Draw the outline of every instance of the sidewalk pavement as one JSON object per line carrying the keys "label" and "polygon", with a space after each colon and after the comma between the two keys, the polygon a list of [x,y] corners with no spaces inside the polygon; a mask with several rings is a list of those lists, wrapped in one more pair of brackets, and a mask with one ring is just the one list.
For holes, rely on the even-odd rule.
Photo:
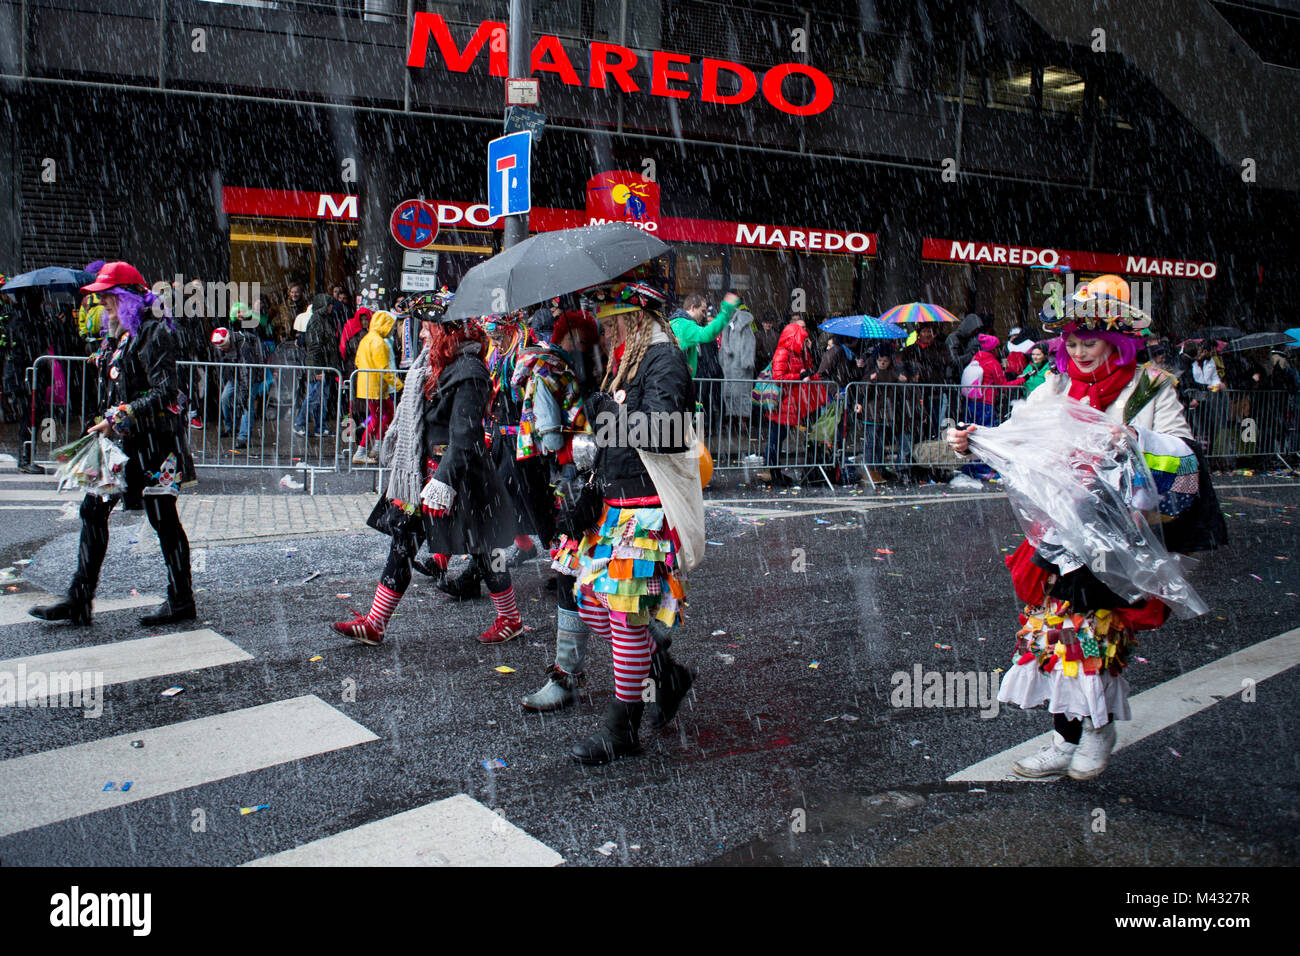
{"label": "sidewalk pavement", "polygon": [[[248,495],[181,495],[178,500],[179,515],[192,547],[220,546],[308,536],[315,537],[354,533],[366,529],[366,521],[377,500],[376,493],[341,495],[262,494]],[[141,535],[134,551],[157,551],[158,545],[156,535]]]}

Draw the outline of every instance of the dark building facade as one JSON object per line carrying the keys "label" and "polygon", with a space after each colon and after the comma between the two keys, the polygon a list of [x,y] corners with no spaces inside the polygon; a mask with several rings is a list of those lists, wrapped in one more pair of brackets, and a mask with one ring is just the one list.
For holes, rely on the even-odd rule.
{"label": "dark building facade", "polygon": [[[736,287],[759,309],[871,314],[912,299],[993,315],[1003,330],[1036,314],[1050,265],[1081,275],[1117,270],[1146,287],[1159,324],[1174,332],[1225,322],[1257,329],[1292,323],[1283,306],[1300,273],[1289,232],[1300,211],[1300,175],[1289,166],[1300,87],[1271,31],[1230,23],[1205,2],[1078,5],[1035,0],[982,3],[750,3],[533,1],[533,37],[551,36],[534,60],[547,127],[533,154],[534,229],[587,223],[608,194],[672,245],[671,281],[678,294]],[[501,244],[501,228],[485,219],[486,142],[501,134],[505,78],[495,74],[493,23],[506,21],[505,2],[210,2],[206,0],[0,0],[0,144],[0,270],[125,257],[151,276],[257,282],[274,295],[292,278],[321,291],[334,282],[386,291],[456,277]],[[394,207],[414,197],[434,204],[441,227],[417,276],[389,231]],[[627,92],[614,76],[597,77],[593,62],[619,62],[610,46],[632,52]],[[834,88],[828,107],[797,116],[821,95],[820,76]],[[413,36],[427,46],[424,66],[407,66]],[[1287,29],[1296,17],[1264,10]]]}

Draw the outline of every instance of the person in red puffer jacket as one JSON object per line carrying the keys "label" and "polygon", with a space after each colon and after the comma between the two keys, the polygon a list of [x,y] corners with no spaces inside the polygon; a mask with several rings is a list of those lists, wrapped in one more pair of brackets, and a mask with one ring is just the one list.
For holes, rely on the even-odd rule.
{"label": "person in red puffer jacket", "polygon": [[776,467],[788,429],[803,422],[828,400],[826,387],[807,381],[815,375],[816,363],[804,318],[798,315],[781,333],[772,362],[772,376],[774,381],[798,383],[782,386],[782,400],[778,410],[768,415],[771,421],[766,460],[774,484],[786,483]]}

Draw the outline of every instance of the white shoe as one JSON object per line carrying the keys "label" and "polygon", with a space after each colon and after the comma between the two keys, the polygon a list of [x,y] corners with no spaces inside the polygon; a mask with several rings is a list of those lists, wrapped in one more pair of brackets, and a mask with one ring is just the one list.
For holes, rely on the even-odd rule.
{"label": "white shoe", "polygon": [[368,457],[364,446],[358,446],[351,460],[353,464],[362,465],[367,463]]}
{"label": "white shoe", "polygon": [[1069,776],[1076,780],[1090,780],[1101,774],[1107,767],[1110,755],[1115,746],[1117,734],[1114,722],[1110,721],[1099,729],[1095,728],[1090,718],[1085,718],[1082,738],[1068,769]]}
{"label": "white shoe", "polygon": [[1063,775],[1071,766],[1079,745],[1067,743],[1059,733],[1053,732],[1053,743],[1046,745],[1035,754],[1018,761],[1013,765],[1014,772],[1022,777],[1037,778]]}

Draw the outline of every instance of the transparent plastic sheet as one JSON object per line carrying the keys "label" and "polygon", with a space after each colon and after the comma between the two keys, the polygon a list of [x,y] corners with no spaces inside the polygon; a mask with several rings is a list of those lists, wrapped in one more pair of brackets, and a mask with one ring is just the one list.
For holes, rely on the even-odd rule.
{"label": "transparent plastic sheet", "polygon": [[1161,534],[1148,523],[1142,511],[1156,509],[1159,498],[1150,472],[1132,434],[1102,413],[1077,401],[1018,403],[1008,421],[995,428],[978,428],[969,437],[971,451],[1000,474],[1027,540],[1046,558],[1066,572],[1084,565],[1112,591],[1131,602],[1158,597],[1180,618],[1193,618],[1209,609],[1185,577],[1183,559],[1166,551]]}
{"label": "transparent plastic sheet", "polygon": [[59,449],[54,454],[54,460],[60,463],[56,473],[59,480],[58,491],[76,488],[104,497],[125,493],[125,471],[128,459],[123,450],[111,440],[101,434],[90,434],[69,445]]}

